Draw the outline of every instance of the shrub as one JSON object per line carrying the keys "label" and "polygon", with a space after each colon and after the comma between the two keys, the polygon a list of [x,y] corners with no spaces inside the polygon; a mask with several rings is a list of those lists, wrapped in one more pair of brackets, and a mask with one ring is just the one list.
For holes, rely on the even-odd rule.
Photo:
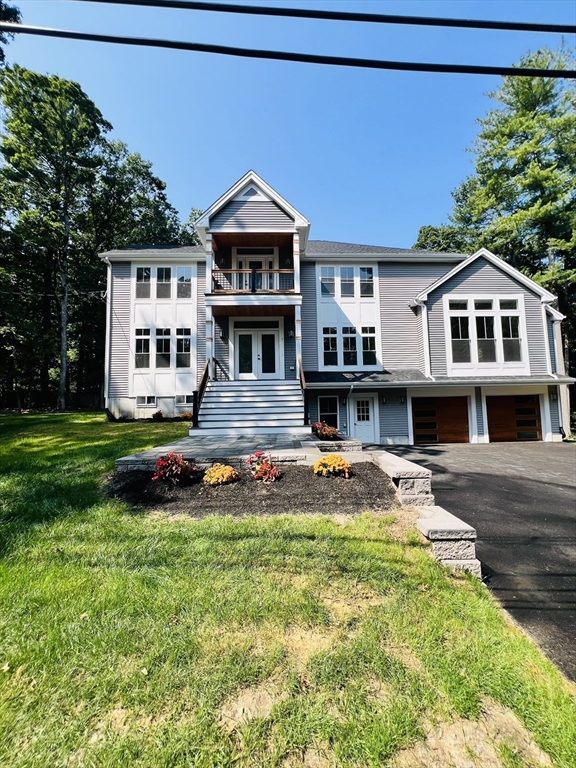
{"label": "shrub", "polygon": [[190,421],[194,418],[192,412],[189,411],[185,411],[181,413],[180,418],[182,420],[186,421]]}
{"label": "shrub", "polygon": [[158,458],[155,467],[155,473],[152,478],[153,481],[159,481],[170,482],[176,485],[192,479],[194,474],[198,472],[197,468],[192,464],[184,459],[182,455],[172,452]]}
{"label": "shrub", "polygon": [[314,465],[313,470],[316,475],[320,475],[327,477],[331,475],[338,476],[342,476],[348,479],[351,474],[351,465],[338,454],[329,454],[317,461]]}
{"label": "shrub", "polygon": [[212,486],[231,483],[238,479],[238,475],[235,469],[228,465],[223,465],[219,463],[215,463],[214,465],[205,471],[203,481],[204,482]]}
{"label": "shrub", "polygon": [[164,419],[163,412],[159,410],[152,414],[152,420],[157,421],[161,421]]}
{"label": "shrub", "polygon": [[266,458],[265,451],[258,451],[248,457],[246,463],[249,467],[254,479],[266,482],[274,482],[280,478],[281,474],[277,466],[272,462],[270,453]]}
{"label": "shrub", "polygon": [[335,428],[330,426],[325,422],[316,422],[312,424],[312,430],[320,439],[329,440],[335,440],[338,436],[338,430]]}

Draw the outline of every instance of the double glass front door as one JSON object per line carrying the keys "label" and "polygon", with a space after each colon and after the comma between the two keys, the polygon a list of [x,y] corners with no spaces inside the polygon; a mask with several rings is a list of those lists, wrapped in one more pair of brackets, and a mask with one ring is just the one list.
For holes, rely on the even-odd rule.
{"label": "double glass front door", "polygon": [[283,378],[279,371],[279,335],[277,331],[255,330],[235,331],[235,370],[237,379],[272,379]]}

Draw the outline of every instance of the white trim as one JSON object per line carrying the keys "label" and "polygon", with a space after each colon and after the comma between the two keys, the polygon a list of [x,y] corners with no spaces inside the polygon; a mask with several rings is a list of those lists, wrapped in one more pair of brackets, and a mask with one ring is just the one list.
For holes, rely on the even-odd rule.
{"label": "white trim", "polygon": [[[337,428],[340,433],[340,395],[332,394],[317,394],[317,408],[318,422],[321,419],[319,402],[320,398],[331,397],[336,399],[337,403]],[[348,398],[347,401],[348,404]]]}
{"label": "white trim", "polygon": [[552,317],[555,321],[561,321],[565,319],[565,316],[556,309],[548,304],[546,306],[546,310]]}
{"label": "white trim", "polygon": [[[275,379],[268,377],[261,379],[255,377],[253,381],[280,380],[285,380],[285,337],[284,316],[279,316],[271,317],[265,316],[257,317],[235,316],[228,318],[229,322],[228,340],[229,350],[229,380],[236,380],[235,340],[237,332],[247,332],[251,330],[273,331],[277,333],[278,344],[279,374]],[[234,324],[235,321],[245,321],[247,320],[278,321],[278,328],[262,329],[235,329]]]}
{"label": "white trim", "polygon": [[418,294],[414,299],[415,302],[427,301],[429,295],[439,287],[472,263],[480,257],[484,258],[497,268],[505,272],[530,290],[539,295],[544,303],[555,301],[556,297],[551,293],[519,271],[485,248],[481,249],[468,258],[436,281],[426,289]]}
{"label": "white trim", "polygon": [[410,390],[407,389],[406,392],[407,407],[408,425],[408,435],[409,445],[414,445],[415,443],[414,437],[413,420],[412,397]]}
{"label": "white trim", "polygon": [[[483,394],[484,397],[497,396],[538,395],[540,399],[540,414],[542,442],[549,442],[553,441],[553,435],[551,425],[551,418],[547,384],[546,386],[538,385],[535,386],[531,385],[525,386],[503,385],[491,387],[489,391]],[[486,413],[486,429],[489,430],[488,419]],[[555,381],[551,381],[549,385],[555,385]]]}
{"label": "white trim", "polygon": [[166,265],[162,262],[167,262],[166,266],[174,264],[181,266],[186,265],[190,262],[200,262],[205,260],[205,252],[192,252],[188,254],[177,254],[167,250],[155,252],[151,251],[134,252],[126,251],[126,253],[112,254],[100,254],[99,258],[105,263],[119,262],[123,263],[132,262],[137,262],[142,265],[155,264],[162,266]]}
{"label": "white trim", "polygon": [[291,306],[302,305],[302,296],[295,294],[282,294],[248,293],[246,294],[206,294],[206,306],[249,306],[253,307],[274,306]]}
{"label": "white trim", "polygon": [[430,342],[429,335],[428,312],[427,305],[423,303],[420,305],[422,316],[422,326],[423,342],[425,375],[428,377],[433,378],[431,372],[431,363]]}
{"label": "white trim", "polygon": [[548,327],[548,321],[546,309],[546,305],[542,305],[542,315],[544,334],[544,341],[545,347],[546,361],[547,373],[552,376],[556,376],[552,370],[551,351],[549,342]]}
{"label": "white trim", "polygon": [[106,406],[108,408],[109,390],[110,357],[111,347],[111,319],[112,297],[112,267],[109,261],[107,265],[106,318],[105,356],[104,373],[104,395]]}
{"label": "white trim", "polygon": [[[523,294],[453,293],[447,293],[442,296],[446,352],[447,376],[479,376],[530,375],[530,366],[526,320]],[[496,355],[497,359],[494,363],[478,363],[478,350],[475,318],[478,316],[490,316],[495,318],[494,327]],[[522,361],[518,362],[505,362],[503,356],[503,342],[501,320],[503,316],[519,316],[521,339],[520,337]],[[467,317],[469,321],[469,330],[471,361],[467,363],[453,363],[452,356],[451,317]],[[493,309],[489,310],[475,310],[474,301],[491,300]],[[514,300],[518,302],[516,310],[499,309],[500,300]],[[467,310],[450,310],[449,305],[450,301],[467,301]]]}
{"label": "white trim", "polygon": [[484,431],[483,439],[481,442],[487,444],[490,442],[489,433],[488,419],[486,399],[486,394],[483,388],[481,388],[481,397],[482,411]]}

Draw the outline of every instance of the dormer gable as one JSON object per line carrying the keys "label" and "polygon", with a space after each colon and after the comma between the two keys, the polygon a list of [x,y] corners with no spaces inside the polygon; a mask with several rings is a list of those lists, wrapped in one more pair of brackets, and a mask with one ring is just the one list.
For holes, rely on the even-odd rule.
{"label": "dormer gable", "polygon": [[259,176],[253,171],[249,171],[205,211],[196,222],[196,229],[204,245],[207,233],[246,233],[250,232],[263,233],[298,233],[301,251],[305,250],[311,223]]}

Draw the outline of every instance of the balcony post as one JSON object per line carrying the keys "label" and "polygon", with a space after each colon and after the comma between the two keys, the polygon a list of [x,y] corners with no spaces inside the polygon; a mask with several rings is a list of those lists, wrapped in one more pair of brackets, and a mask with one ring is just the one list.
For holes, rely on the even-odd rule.
{"label": "balcony post", "polygon": [[296,377],[299,378],[300,376],[300,372],[299,367],[301,359],[302,353],[302,344],[301,321],[301,306],[296,304],[295,308],[295,347],[297,366]]}
{"label": "balcony post", "polygon": [[293,236],[293,259],[294,281],[294,292],[298,294],[300,293],[300,255],[299,234],[296,232]]}
{"label": "balcony post", "polygon": [[206,234],[206,245],[205,249],[206,257],[206,293],[213,293],[213,269],[214,259],[212,238],[212,234]]}

